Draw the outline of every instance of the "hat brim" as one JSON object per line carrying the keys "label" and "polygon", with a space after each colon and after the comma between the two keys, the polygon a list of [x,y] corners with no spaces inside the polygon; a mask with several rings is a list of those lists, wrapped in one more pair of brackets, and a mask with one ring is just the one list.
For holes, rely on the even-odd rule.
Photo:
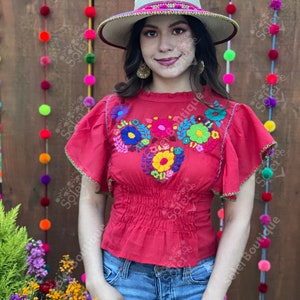
{"label": "hat brim", "polygon": [[113,16],[100,23],[97,29],[97,32],[101,40],[107,44],[119,48],[126,49],[132,26],[138,21],[147,17],[157,15],[181,15],[192,16],[201,21],[206,27],[211,36],[214,43],[219,44],[223,43],[233,38],[236,34],[239,27],[236,21],[223,15],[201,10],[197,11],[193,10],[188,11],[186,10],[158,10],[150,12],[128,12]]}

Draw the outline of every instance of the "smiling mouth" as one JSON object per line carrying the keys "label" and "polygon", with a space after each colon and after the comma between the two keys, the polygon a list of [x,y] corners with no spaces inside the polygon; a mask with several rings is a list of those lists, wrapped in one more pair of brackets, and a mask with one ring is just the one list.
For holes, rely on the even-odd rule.
{"label": "smiling mouth", "polygon": [[170,66],[176,63],[180,57],[168,57],[170,58],[156,59],[156,61],[161,65],[166,66]]}

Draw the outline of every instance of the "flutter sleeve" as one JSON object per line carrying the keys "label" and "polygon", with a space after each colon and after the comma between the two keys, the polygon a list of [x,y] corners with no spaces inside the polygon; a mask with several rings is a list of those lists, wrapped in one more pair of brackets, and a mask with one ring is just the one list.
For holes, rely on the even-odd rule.
{"label": "flutter sleeve", "polygon": [[231,200],[235,200],[241,186],[260,167],[265,157],[276,144],[276,143],[270,133],[269,133],[250,107],[244,104],[236,104],[233,108],[230,117],[224,136],[223,146],[221,152],[221,160],[216,182],[212,190],[222,198]]}
{"label": "flutter sleeve", "polygon": [[109,150],[107,126],[107,109],[108,105],[107,102],[109,98],[105,97],[95,105],[96,106],[82,118],[77,125],[73,134],[65,146],[65,152],[68,158],[75,168],[84,176],[99,185],[99,192],[105,193],[108,192],[107,179],[107,164],[109,157]]}

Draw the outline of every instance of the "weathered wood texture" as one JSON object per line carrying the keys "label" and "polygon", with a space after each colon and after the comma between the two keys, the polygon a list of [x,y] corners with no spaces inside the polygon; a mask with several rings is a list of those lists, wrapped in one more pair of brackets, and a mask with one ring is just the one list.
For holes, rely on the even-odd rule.
{"label": "weathered wood texture", "polygon": [[[43,216],[43,210],[38,202],[44,191],[39,178],[45,172],[38,160],[39,155],[43,150],[43,144],[39,136],[39,130],[43,128],[44,122],[37,109],[43,102],[43,94],[39,86],[44,74],[39,62],[44,48],[38,38],[43,23],[38,12],[42,1],[32,0],[0,0],[0,54],[2,58],[0,65],[3,134],[3,200],[7,208],[22,202],[19,224],[27,226],[30,235],[36,239],[43,238],[43,234],[39,227],[39,221]],[[51,202],[49,209],[49,218],[52,222],[52,227],[48,234],[48,241],[52,249],[47,259],[54,274],[62,254],[68,253],[80,263],[75,272],[79,277],[82,271],[77,240],[77,215],[80,177],[67,160],[64,154],[64,146],[74,129],[75,124],[87,112],[81,102],[86,95],[86,87],[82,82],[88,68],[82,59],[88,48],[82,34],[87,27],[87,21],[83,13],[88,1],[54,0],[48,3],[52,11],[48,19],[48,29],[52,36],[48,46],[48,55],[53,59],[47,73],[52,86],[47,96],[48,102],[52,108],[52,113],[48,118],[48,127],[53,133],[48,145],[52,159],[48,169],[52,179],[48,191]],[[299,175],[300,161],[298,157],[299,150],[300,84],[300,62],[298,58],[300,43],[299,27],[300,5],[296,0],[283,1],[283,8],[279,13],[278,21],[282,30],[278,37],[279,59],[276,63],[276,71],[279,75],[279,81],[274,90],[278,105],[272,116],[278,127],[274,135],[279,144],[274,156],[272,164],[275,174],[271,182],[270,189],[274,195],[269,212],[274,221],[269,233],[272,243],[268,251],[268,258],[272,264],[272,269],[266,275],[269,290],[265,299],[285,299],[298,300],[300,292],[300,287],[297,279],[300,266],[299,251],[300,240],[297,216],[299,212]],[[240,32],[231,45],[238,54],[231,68],[237,79],[230,90],[234,99],[240,102],[248,103],[263,121],[267,120],[268,114],[263,105],[264,98],[268,96],[268,87],[265,82],[265,77],[270,71],[270,62],[266,54],[271,47],[271,39],[268,33],[269,26],[273,21],[273,12],[268,6],[270,1],[240,1],[236,3],[238,10],[234,17],[240,24]],[[251,234],[243,260],[243,265],[229,292],[229,299],[240,300],[249,300],[258,299],[257,287],[260,281],[257,264],[260,259],[261,251],[257,247],[257,239],[263,231],[258,218],[263,212],[263,204],[259,197],[264,189],[264,183],[258,175],[255,205],[253,216]],[[95,72],[97,83],[94,90],[95,96],[98,100],[112,90],[114,82],[123,79],[122,68],[122,51],[108,47],[97,40],[95,44],[96,57]],[[117,12],[128,10],[132,7],[133,1],[116,0],[110,1],[100,0],[95,3],[98,12],[95,23]],[[223,13],[227,2],[202,0],[204,7]],[[221,57],[227,45],[218,46],[221,62],[224,71],[224,62]],[[216,203],[214,211],[218,208]]]}

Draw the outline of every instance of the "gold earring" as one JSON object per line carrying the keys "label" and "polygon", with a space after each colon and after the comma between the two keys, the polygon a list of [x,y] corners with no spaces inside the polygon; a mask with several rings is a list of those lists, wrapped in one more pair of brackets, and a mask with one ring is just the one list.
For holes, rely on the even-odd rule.
{"label": "gold earring", "polygon": [[141,63],[136,73],[137,77],[141,79],[147,79],[151,74],[151,69],[145,64],[147,63]]}
{"label": "gold earring", "polygon": [[205,65],[203,60],[202,59],[199,63],[198,70],[200,75],[204,72],[205,68]]}

